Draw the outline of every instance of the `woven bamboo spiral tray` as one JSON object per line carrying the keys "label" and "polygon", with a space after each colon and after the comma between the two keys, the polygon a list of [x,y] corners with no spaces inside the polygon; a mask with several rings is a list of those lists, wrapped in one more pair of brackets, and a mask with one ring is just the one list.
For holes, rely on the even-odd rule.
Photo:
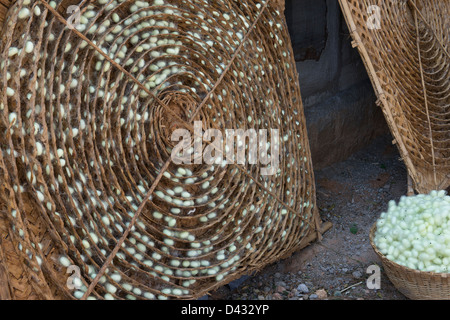
{"label": "woven bamboo spiral tray", "polygon": [[[322,226],[315,205],[315,187],[301,97],[291,45],[280,1],[189,0],[115,1],[2,1],[6,12],[0,39],[1,68],[0,97],[0,170],[0,297],[8,299],[195,299],[237,278],[290,255],[321,236]],[[194,121],[200,121],[204,129],[280,130],[280,162],[273,175],[260,175],[263,164],[175,164],[170,156],[176,147],[170,136],[177,128],[193,132]],[[266,154],[275,157],[276,153],[264,143]],[[244,141],[245,148],[249,149],[249,140]]]}
{"label": "woven bamboo spiral tray", "polygon": [[407,297],[414,300],[450,300],[450,273],[444,273],[425,272],[409,268],[398,264],[386,258],[377,248],[374,242],[374,240],[376,229],[376,222],[372,227],[370,233],[370,243],[376,253],[381,259],[385,272],[390,280],[399,291]]}
{"label": "woven bamboo spiral tray", "polygon": [[434,0],[377,0],[373,1],[359,0],[340,0],[341,7],[353,39],[353,46],[357,47],[364,61],[385,116],[401,155],[406,165],[415,190],[420,193],[447,188],[450,184],[450,31],[450,1]]}

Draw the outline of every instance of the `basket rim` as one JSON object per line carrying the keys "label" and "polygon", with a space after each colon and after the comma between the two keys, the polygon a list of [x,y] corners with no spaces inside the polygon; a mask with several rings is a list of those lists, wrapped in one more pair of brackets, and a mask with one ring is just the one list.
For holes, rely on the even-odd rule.
{"label": "basket rim", "polygon": [[378,219],[372,226],[370,230],[369,237],[371,246],[382,261],[382,263],[388,262],[394,267],[401,270],[401,272],[406,272],[413,273],[419,276],[435,277],[446,278],[450,278],[450,273],[440,273],[425,271],[421,271],[416,269],[412,269],[408,267],[399,264],[389,259],[382,253],[379,250],[376,246],[373,240],[377,227],[377,225]]}

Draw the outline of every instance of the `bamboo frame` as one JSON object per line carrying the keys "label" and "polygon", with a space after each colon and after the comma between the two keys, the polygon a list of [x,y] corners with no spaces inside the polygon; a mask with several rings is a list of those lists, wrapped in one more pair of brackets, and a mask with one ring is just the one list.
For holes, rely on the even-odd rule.
{"label": "bamboo frame", "polygon": [[[446,150],[450,149],[446,116],[449,112],[449,101],[448,68],[450,57],[447,51],[449,39],[448,27],[450,8],[450,2],[429,0],[420,2],[420,9],[414,1],[396,1],[380,0],[375,2],[348,0],[339,0],[341,7],[352,37],[364,62],[388,124],[413,183],[415,190],[420,193],[427,193],[432,190],[447,188],[450,184],[450,156]],[[376,5],[380,9],[381,29],[370,30],[367,25],[370,5]]]}

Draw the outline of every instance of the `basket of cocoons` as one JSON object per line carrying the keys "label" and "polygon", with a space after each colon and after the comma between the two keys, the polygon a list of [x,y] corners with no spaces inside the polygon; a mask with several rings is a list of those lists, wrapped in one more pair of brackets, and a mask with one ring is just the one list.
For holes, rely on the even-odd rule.
{"label": "basket of cocoons", "polygon": [[397,289],[410,299],[423,300],[450,300],[450,196],[443,190],[408,197],[404,196],[400,199],[398,205],[394,200],[390,201],[388,210],[382,214],[371,230],[370,237],[371,244],[375,251],[381,259],[383,266],[388,277]]}
{"label": "basket of cocoons", "polygon": [[450,186],[450,124],[448,116],[450,111],[450,0],[377,0],[373,1],[361,0],[339,0],[344,15],[353,40],[353,46],[357,48],[364,62],[378,98],[377,102],[382,109],[401,156],[408,170],[409,179],[409,194],[413,195],[414,189],[419,193],[428,193],[433,190],[444,190]]}
{"label": "basket of cocoons", "polygon": [[[297,72],[281,1],[179,0],[122,1],[118,0],[77,1],[42,1],[20,0],[12,2],[4,20],[0,41],[1,68],[0,93],[0,172],[1,198],[0,295],[8,299],[196,299],[245,274],[251,274],[320,238],[324,229],[315,206],[315,187]],[[233,138],[224,148],[219,148],[226,135]],[[231,129],[244,134],[231,135]]]}

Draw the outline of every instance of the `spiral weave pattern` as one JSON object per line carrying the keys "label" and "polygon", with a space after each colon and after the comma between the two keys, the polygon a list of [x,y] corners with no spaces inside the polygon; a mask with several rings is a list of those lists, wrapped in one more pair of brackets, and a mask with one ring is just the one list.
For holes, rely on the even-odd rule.
{"label": "spiral weave pattern", "polygon": [[[261,268],[299,249],[317,229],[314,182],[297,73],[282,9],[276,2],[259,0],[247,1],[160,0],[142,1],[108,0],[86,1],[40,1],[19,0],[10,8],[1,37],[0,127],[1,131],[0,178],[3,228],[10,233],[9,244],[3,243],[3,251],[17,252],[17,260],[9,253],[3,261],[14,287],[12,297],[98,299],[194,299],[244,274]],[[181,151],[171,137],[178,128],[193,133],[196,120],[205,129],[265,130],[279,133],[279,164],[270,175],[261,175],[262,163],[227,163],[218,156],[213,163],[176,164],[171,154]],[[270,160],[277,156],[270,142],[250,139],[234,141],[232,147],[249,149],[256,144]],[[202,145],[203,152],[212,144],[207,142]]]}

